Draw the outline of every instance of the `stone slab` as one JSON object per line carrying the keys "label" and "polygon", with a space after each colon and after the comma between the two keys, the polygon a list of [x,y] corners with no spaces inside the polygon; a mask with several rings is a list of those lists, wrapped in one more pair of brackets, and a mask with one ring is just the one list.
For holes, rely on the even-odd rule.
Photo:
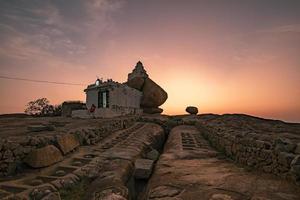
{"label": "stone slab", "polygon": [[75,135],[71,134],[66,134],[61,136],[60,135],[57,139],[57,142],[60,150],[61,150],[64,155],[68,153],[73,150],[80,145],[78,140]]}
{"label": "stone slab", "polygon": [[53,131],[54,129],[54,127],[50,125],[31,125],[27,127],[28,130],[32,132],[36,132],[47,131]]}
{"label": "stone slab", "polygon": [[134,177],[137,179],[148,179],[150,176],[152,172],[153,166],[153,160],[147,159],[137,159],[135,162],[135,166]]}
{"label": "stone slab", "polygon": [[47,145],[47,146],[37,149],[35,149],[29,153],[25,159],[25,162],[30,166],[34,168],[38,168],[45,167],[52,165],[64,159],[60,151],[55,146],[51,145]]}

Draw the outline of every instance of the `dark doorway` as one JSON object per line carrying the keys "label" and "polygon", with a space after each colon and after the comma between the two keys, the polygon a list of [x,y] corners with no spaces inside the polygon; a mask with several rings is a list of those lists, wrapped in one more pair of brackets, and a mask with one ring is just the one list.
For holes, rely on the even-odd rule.
{"label": "dark doorway", "polygon": [[109,91],[99,91],[98,96],[98,108],[108,108],[109,106]]}

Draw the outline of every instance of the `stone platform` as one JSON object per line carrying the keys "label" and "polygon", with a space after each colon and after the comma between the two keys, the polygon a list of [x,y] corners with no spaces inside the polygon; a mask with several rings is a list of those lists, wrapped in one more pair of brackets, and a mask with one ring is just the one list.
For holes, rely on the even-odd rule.
{"label": "stone platform", "polygon": [[96,144],[89,146],[82,146],[75,152],[66,156],[64,160],[56,164],[46,168],[27,171],[17,176],[10,178],[9,177],[0,181],[0,199],[33,199],[37,200],[42,199],[60,199],[59,190],[70,188],[86,178],[95,179],[90,185],[84,199],[98,199],[103,196],[118,195],[124,198],[130,198],[134,194],[128,190],[128,184],[134,185],[134,180],[130,180],[133,173],[135,160],[140,158],[152,149],[160,147],[163,143],[165,136],[163,130],[159,125],[148,123],[137,123],[126,129],[114,132]]}
{"label": "stone platform", "polygon": [[211,148],[207,140],[204,139],[202,133],[197,130],[195,126],[186,126],[182,125],[175,128],[170,132],[169,137],[165,146],[164,151],[156,165],[154,173],[149,181],[145,194],[139,199],[168,200],[166,199],[179,200],[249,200],[293,200],[300,199],[300,189],[295,185],[276,176],[267,174],[247,171],[245,168],[239,167],[230,161],[226,160],[224,156]]}
{"label": "stone platform", "polygon": [[[4,172],[0,180],[0,199],[24,199],[47,200],[71,199],[78,200],[85,199],[102,200],[106,199],[131,200],[177,200],[296,200],[300,199],[299,179],[300,175],[300,155],[299,151],[300,133],[300,124],[294,124],[242,115],[209,115],[170,116],[162,115],[145,115],[139,118],[129,117],[122,118],[79,120],[75,119],[57,118],[24,120],[0,119],[0,129],[2,136],[0,148],[0,172]],[[29,131],[26,127],[29,125],[42,124],[54,126],[54,130],[46,129],[36,132]],[[21,162],[25,169],[10,175],[3,171]],[[266,171],[265,166],[269,166],[272,170]],[[13,159],[6,158],[11,155]],[[84,187],[78,189],[80,185]]]}

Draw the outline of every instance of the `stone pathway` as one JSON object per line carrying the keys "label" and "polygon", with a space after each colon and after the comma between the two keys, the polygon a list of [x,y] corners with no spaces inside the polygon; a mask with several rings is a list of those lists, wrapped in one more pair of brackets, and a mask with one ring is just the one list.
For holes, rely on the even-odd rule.
{"label": "stone pathway", "polygon": [[139,199],[171,200],[249,200],[296,200],[300,199],[300,188],[291,183],[284,180],[273,175],[261,173],[251,172],[237,166],[232,162],[227,160],[221,155],[210,147],[208,143],[194,126],[178,126],[171,131],[167,142],[165,146],[164,151],[155,167],[155,171],[151,177],[144,195]]}
{"label": "stone pathway", "polygon": [[[164,134],[162,128],[158,125],[146,123],[136,123],[135,125],[123,130],[115,132],[97,144],[92,146],[82,146],[74,153],[69,155],[61,162],[49,167],[38,170],[32,170],[13,178],[12,180],[4,180],[0,181],[0,199],[50,199],[60,199],[58,191],[59,189],[71,187],[85,177],[97,177],[101,174],[101,184],[111,177],[122,177],[125,182],[128,180],[133,170],[132,165],[138,157],[152,145],[154,146],[164,139]],[[96,199],[103,194],[98,190],[101,188],[98,184],[92,183],[91,188],[96,184],[96,189],[86,194],[91,194],[91,196],[87,195],[86,199]],[[112,191],[119,189],[112,181],[105,184],[105,190],[110,187]],[[128,195],[128,190],[126,190],[123,195],[124,196]]]}

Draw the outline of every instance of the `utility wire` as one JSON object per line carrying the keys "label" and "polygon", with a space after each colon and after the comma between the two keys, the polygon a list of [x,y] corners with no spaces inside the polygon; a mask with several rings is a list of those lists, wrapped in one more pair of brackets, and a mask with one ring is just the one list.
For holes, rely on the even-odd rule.
{"label": "utility wire", "polygon": [[87,86],[84,84],[74,83],[60,82],[52,81],[40,80],[28,79],[24,78],[12,77],[4,76],[0,75],[0,79],[18,80],[21,81],[35,82],[42,83],[54,84],[65,85],[82,86]]}

